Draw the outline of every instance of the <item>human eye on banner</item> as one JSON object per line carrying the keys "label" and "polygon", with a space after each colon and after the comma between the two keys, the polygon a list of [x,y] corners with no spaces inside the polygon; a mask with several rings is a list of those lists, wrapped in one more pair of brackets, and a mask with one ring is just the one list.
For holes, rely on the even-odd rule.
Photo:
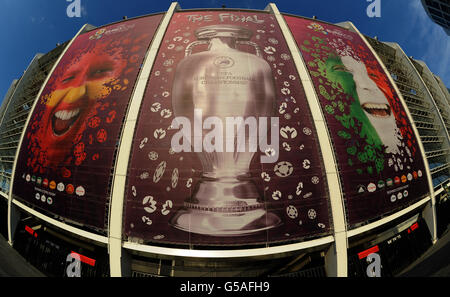
{"label": "human eye on banner", "polygon": [[174,14],[162,42],[150,76],[138,119],[128,174],[124,224],[124,235],[140,242],[210,245],[260,244],[291,241],[310,236],[329,234],[330,228],[326,182],[314,128],[301,83],[286,43],[274,17],[269,14],[259,13],[221,11],[217,12],[182,12]]}
{"label": "human eye on banner", "polygon": [[339,167],[348,213],[348,223],[352,225],[366,221],[409,205],[428,194],[428,188],[423,161],[415,135],[398,96],[379,63],[359,35],[337,26],[289,16],[284,16],[309,70],[324,113],[333,143]]}
{"label": "human eye on banner", "polygon": [[122,122],[135,81],[147,49],[161,18],[160,14],[108,26],[85,33],[77,37],[61,59],[45,87],[33,112],[20,150],[14,182],[14,196],[50,213],[102,229],[105,223],[106,205],[109,194],[109,184],[114,153]]}

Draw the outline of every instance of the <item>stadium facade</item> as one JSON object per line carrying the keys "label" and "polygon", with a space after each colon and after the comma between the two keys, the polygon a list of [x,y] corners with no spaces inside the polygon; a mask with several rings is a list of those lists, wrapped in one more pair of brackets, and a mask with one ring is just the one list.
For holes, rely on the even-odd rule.
{"label": "stadium facade", "polygon": [[[166,12],[129,19],[97,28],[86,24],[74,38],[44,55],[37,54],[21,78],[13,82],[4,99],[0,116],[1,232],[28,261],[49,276],[74,275],[73,258],[81,261],[81,276],[367,276],[372,253],[379,255],[382,276],[397,276],[438,239],[448,224],[450,95],[441,80],[429,70],[425,63],[407,56],[399,45],[363,35],[351,22],[335,24],[278,12],[276,5],[270,3],[264,11],[228,9],[182,10],[176,2]],[[228,121],[235,120],[229,130]]]}

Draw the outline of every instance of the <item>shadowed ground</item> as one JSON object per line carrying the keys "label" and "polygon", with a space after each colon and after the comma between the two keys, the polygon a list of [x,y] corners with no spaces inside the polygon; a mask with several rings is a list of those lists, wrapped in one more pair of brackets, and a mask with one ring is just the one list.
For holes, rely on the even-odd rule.
{"label": "shadowed ground", "polygon": [[15,250],[10,246],[5,238],[0,234],[0,277],[41,277],[45,276],[30,264]]}

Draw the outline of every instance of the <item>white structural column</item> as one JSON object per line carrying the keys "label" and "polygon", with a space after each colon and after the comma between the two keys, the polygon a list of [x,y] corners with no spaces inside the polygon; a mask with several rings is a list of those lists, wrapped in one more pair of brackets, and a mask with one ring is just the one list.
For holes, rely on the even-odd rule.
{"label": "white structural column", "polygon": [[282,15],[277,8],[275,4],[270,3],[266,9],[273,13],[283,33],[285,39],[287,43],[298,72],[306,94],[306,98],[311,111],[324,164],[328,186],[333,225],[334,238],[334,242],[328,251],[325,258],[325,267],[328,276],[347,276],[347,246],[346,223],[343,202],[343,197],[334,152],[320,104],[319,100],[309,73],[295,41]]}
{"label": "white structural column", "polygon": [[347,22],[350,26],[362,39],[366,45],[371,51],[386,74],[391,84],[394,88],[398,95],[401,103],[407,115],[408,119],[411,124],[412,129],[418,143],[420,152],[424,162],[427,180],[429,188],[431,200],[427,204],[423,212],[423,217],[429,229],[432,239],[433,245],[437,240],[437,227],[436,216],[435,201],[434,186],[433,188],[431,173],[429,167],[428,161],[426,157],[424,148],[419,134],[409,110],[401,93],[391,76],[389,71],[384,64],[381,59],[376,52],[365,38],[354,25],[353,23]]}
{"label": "white structural column", "polygon": [[64,55],[78,35],[82,33],[85,28],[87,24],[85,24],[77,33],[72,39],[60,55],[47,76],[38,93],[31,109],[29,113],[22,132],[18,145],[11,174],[10,186],[8,204],[8,216],[7,220],[8,228],[8,242],[11,246],[13,243],[13,238],[16,227],[19,219],[19,212],[15,208],[18,206],[13,205],[13,188],[15,172],[18,158],[23,139],[30,120],[38,101],[38,99],[41,95],[50,77]]}
{"label": "white structural column", "polygon": [[139,111],[149,77],[161,43],[170,21],[175,11],[180,9],[178,2],[173,2],[163,18],[154,36],[151,44],[146,56],[140,73],[137,79],[133,93],[131,97],[128,110],[122,131],[117,157],[113,180],[109,219],[109,233],[108,248],[110,263],[110,274],[113,278],[122,276],[122,238],[123,212],[125,192],[129,159],[132,147],[134,134],[137,122]]}

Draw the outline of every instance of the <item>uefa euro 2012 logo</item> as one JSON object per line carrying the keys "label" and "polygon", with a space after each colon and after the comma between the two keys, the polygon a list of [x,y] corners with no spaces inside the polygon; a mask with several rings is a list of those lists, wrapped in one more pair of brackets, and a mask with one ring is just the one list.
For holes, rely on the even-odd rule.
{"label": "uefa euro 2012 logo", "polygon": [[103,28],[104,29],[101,29],[97,31],[96,32],[95,34],[90,36],[89,39],[92,40],[96,39],[100,39],[105,32],[107,30]]}
{"label": "uefa euro 2012 logo", "polygon": [[323,26],[317,23],[313,22],[311,24],[307,26],[308,28],[313,30],[317,32],[320,32],[326,35],[328,34],[327,30],[326,32]]}

